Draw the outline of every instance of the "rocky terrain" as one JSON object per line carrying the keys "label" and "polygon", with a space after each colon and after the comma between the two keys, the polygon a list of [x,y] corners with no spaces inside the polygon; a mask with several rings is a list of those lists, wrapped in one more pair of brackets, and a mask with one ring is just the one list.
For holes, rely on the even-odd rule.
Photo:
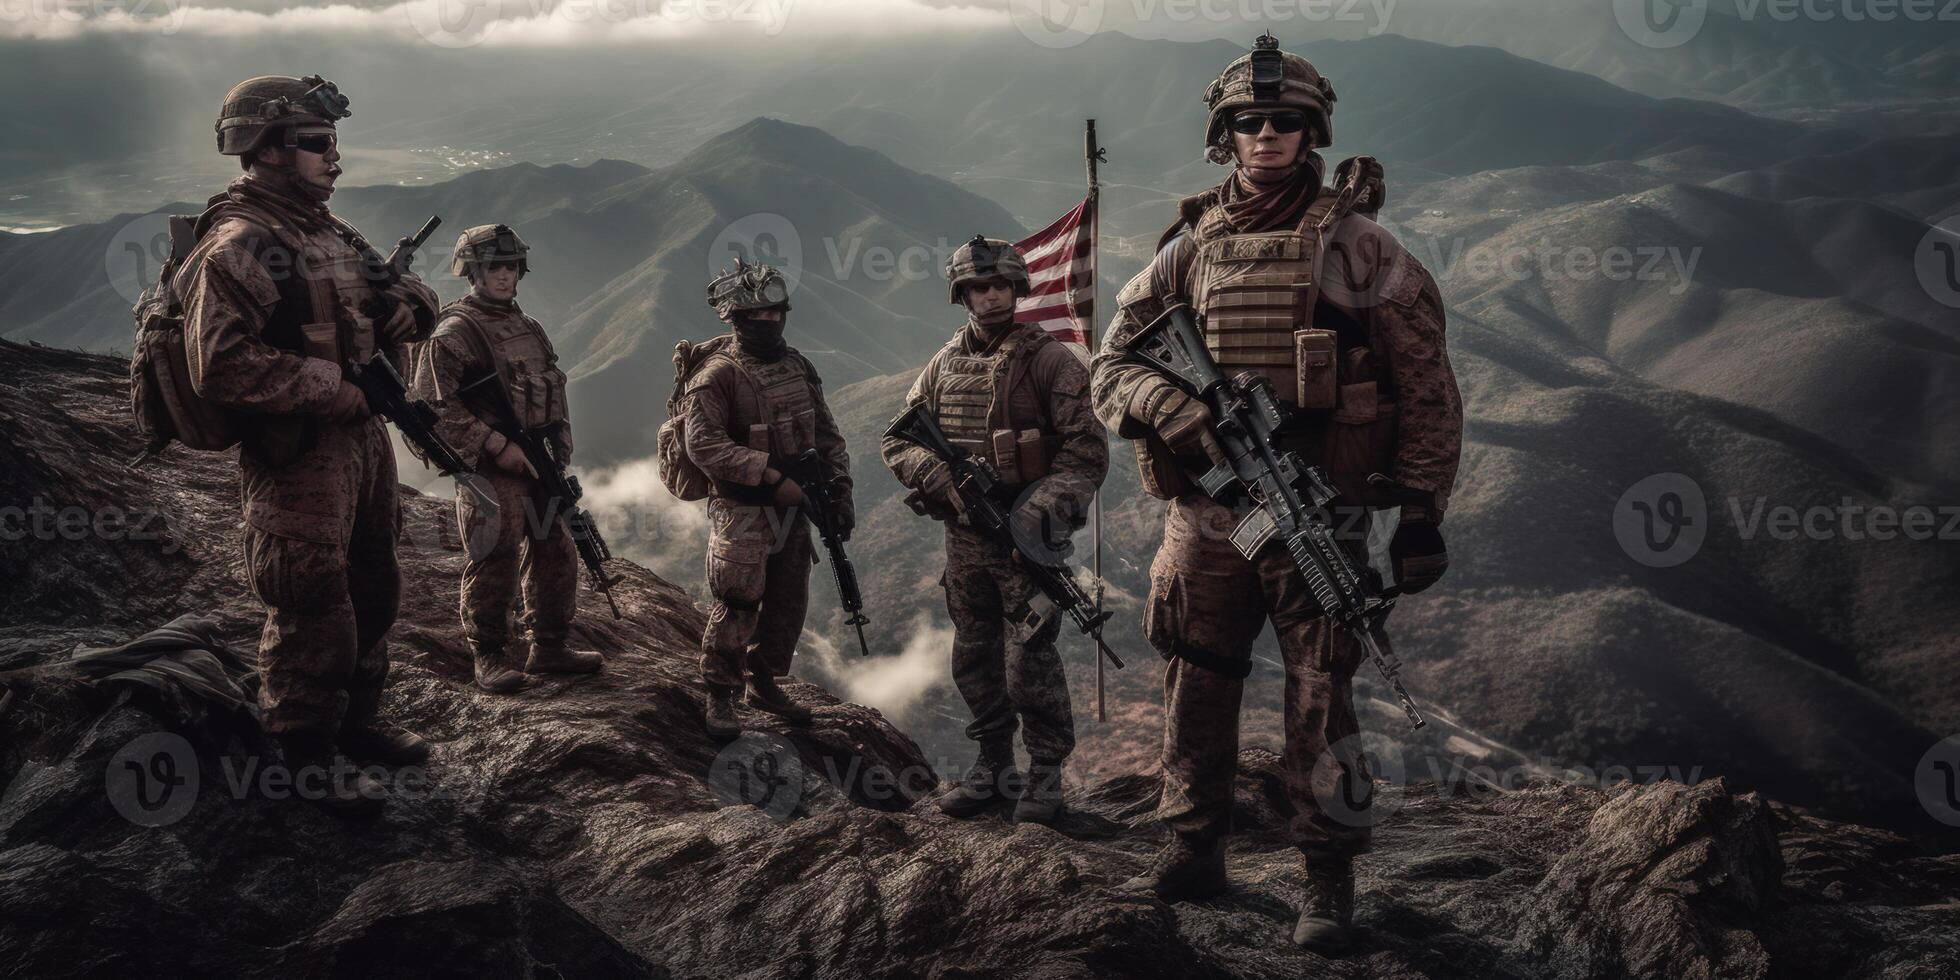
{"label": "rocky terrain", "polygon": [[[544,683],[511,700],[474,693],[453,609],[459,551],[446,502],[406,489],[405,598],[386,713],[443,744],[428,772],[395,774],[399,798],[376,823],[346,823],[232,781],[264,748],[248,725],[112,682],[83,683],[69,658],[77,645],[112,645],[188,612],[210,617],[231,645],[249,654],[257,619],[237,566],[235,475],[228,457],[175,451],[131,469],[120,361],[0,341],[0,499],[53,510],[125,515],[124,532],[33,533],[0,538],[0,686],[0,959],[21,974],[393,976],[434,972],[494,976],[1937,976],[1960,969],[1960,856],[1883,831],[1827,821],[1712,780],[1620,786],[1605,792],[1549,780],[1383,784],[1377,850],[1361,867],[1358,952],[1324,961],[1287,944],[1301,867],[1278,833],[1285,820],[1271,753],[1251,749],[1242,759],[1232,893],[1206,904],[1172,906],[1114,895],[1107,887],[1143,867],[1161,839],[1150,818],[1156,778],[1147,770],[1074,781],[1067,822],[1055,829],[945,820],[923,798],[935,781],[917,744],[876,712],[841,702],[809,682],[790,687],[819,717],[805,732],[763,726],[725,753],[699,733],[694,655],[702,615],[688,594],[638,568],[623,565],[622,621],[588,614],[575,639],[610,658],[600,677]],[[135,738],[175,732],[196,756],[199,786],[187,814],[153,827],[119,816],[113,764]]]}

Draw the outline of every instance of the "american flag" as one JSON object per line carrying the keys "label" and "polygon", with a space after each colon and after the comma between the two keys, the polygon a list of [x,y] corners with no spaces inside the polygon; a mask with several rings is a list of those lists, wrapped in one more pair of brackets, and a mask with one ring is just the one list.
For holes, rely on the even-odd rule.
{"label": "american flag", "polygon": [[1015,244],[1027,260],[1031,281],[1031,293],[1017,302],[1015,321],[1038,324],[1053,336],[1071,345],[1069,349],[1086,363],[1090,353],[1088,345],[1093,336],[1095,281],[1095,198],[1093,194],[1045,228]]}

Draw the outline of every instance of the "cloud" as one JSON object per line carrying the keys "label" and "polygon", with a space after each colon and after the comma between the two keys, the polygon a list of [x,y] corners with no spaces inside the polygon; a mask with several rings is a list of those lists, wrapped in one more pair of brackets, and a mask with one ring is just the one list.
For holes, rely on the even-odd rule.
{"label": "cloud", "polygon": [[412,0],[368,6],[345,3],[291,3],[280,0],[247,0],[249,5],[210,5],[179,0],[11,0],[0,20],[0,38],[52,40],[95,34],[138,34],[228,37],[340,35],[451,47],[544,47],[782,36],[840,37],[977,27],[983,29],[1009,26],[1002,11],[955,7],[937,9],[919,0]]}
{"label": "cloud", "polygon": [[934,625],[931,616],[922,610],[912,620],[904,647],[898,655],[867,658],[843,655],[828,639],[806,630],[799,644],[804,654],[811,657],[828,682],[827,686],[847,700],[877,709],[895,723],[904,724],[910,714],[933,688],[949,681],[953,630]]}
{"label": "cloud", "polygon": [[614,554],[648,568],[669,581],[684,585],[697,584],[705,574],[703,558],[707,548],[708,524],[705,504],[685,502],[674,497],[660,480],[654,457],[644,457],[608,467],[579,470],[584,492],[582,503],[593,515]]}

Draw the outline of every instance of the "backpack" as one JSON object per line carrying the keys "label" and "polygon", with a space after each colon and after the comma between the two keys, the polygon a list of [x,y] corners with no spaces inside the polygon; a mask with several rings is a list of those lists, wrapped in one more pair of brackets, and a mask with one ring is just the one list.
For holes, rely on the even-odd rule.
{"label": "backpack", "polygon": [[677,344],[673,358],[676,369],[675,382],[667,403],[668,418],[657,431],[655,452],[657,470],[665,486],[680,501],[694,501],[707,498],[714,482],[686,453],[685,421],[681,409],[687,382],[712,358],[723,353],[731,340],[727,334],[698,344],[684,340]]}
{"label": "backpack", "polygon": [[[714,482],[687,454],[685,420],[681,410],[687,384],[710,360],[724,355],[750,385],[768,413],[771,401],[766,390],[733,356],[730,350],[735,338],[731,335],[722,335],[697,344],[685,340],[677,344],[673,360],[676,366],[676,379],[668,401],[668,419],[659,428],[656,438],[656,466],[664,484],[675,497],[684,501],[703,500],[713,490]],[[801,361],[809,382],[820,385],[813,366],[799,354],[791,353]]]}
{"label": "backpack", "polygon": [[[203,260],[196,250],[206,233],[226,213],[240,213],[267,231],[294,254],[299,254],[298,245],[287,242],[284,227],[271,217],[228,200],[218,199],[199,216],[172,215],[168,220],[170,250],[156,282],[144,291],[132,309],[135,329],[129,372],[131,410],[144,449],[136,461],[158,454],[174,440],[198,451],[223,451],[239,444],[248,433],[244,415],[212,404],[196,392],[190,374],[182,298],[176,294],[175,279],[186,262]],[[302,287],[314,308],[315,320],[325,320],[321,311],[331,307],[330,287],[309,282]],[[289,289],[281,288],[283,301]]]}
{"label": "backpack", "polygon": [[141,458],[159,453],[174,439],[195,450],[214,451],[227,449],[240,442],[241,422],[238,414],[216,407],[197,395],[191,383],[184,333],[184,310],[171,282],[197,242],[194,218],[175,214],[168,219],[170,250],[156,283],[144,290],[132,310],[135,326],[129,378],[132,412],[144,446]]}

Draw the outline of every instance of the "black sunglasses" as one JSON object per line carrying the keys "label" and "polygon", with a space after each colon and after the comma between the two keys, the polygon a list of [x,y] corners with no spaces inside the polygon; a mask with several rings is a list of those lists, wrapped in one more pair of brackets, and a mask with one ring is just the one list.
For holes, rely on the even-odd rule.
{"label": "black sunglasses", "polygon": [[1300,132],[1306,127],[1306,115],[1298,111],[1286,111],[1270,112],[1261,111],[1240,113],[1231,118],[1230,127],[1234,133],[1246,135],[1257,135],[1269,121],[1276,133],[1285,134]]}
{"label": "black sunglasses", "polygon": [[316,133],[312,134],[296,134],[291,145],[299,149],[315,154],[324,155],[333,150],[337,145],[337,135],[329,133]]}

